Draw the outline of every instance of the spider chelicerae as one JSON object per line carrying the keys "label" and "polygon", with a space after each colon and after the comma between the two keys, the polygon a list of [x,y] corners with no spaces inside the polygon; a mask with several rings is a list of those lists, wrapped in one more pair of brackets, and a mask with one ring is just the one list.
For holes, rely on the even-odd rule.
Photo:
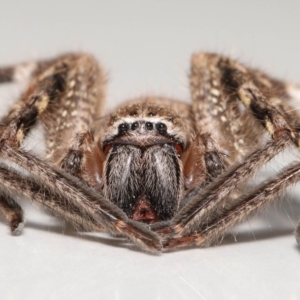
{"label": "spider chelicerae", "polygon": [[[14,199],[16,193],[38,202],[55,214],[86,230],[107,232],[125,237],[143,249],[154,252],[192,245],[207,245],[220,238],[232,226],[269,203],[280,193],[300,179],[300,163],[296,162],[283,169],[274,177],[251,190],[246,181],[262,166],[287,147],[294,145],[299,148],[299,116],[291,107],[291,101],[300,96],[300,88],[282,82],[224,56],[208,53],[199,53],[192,56],[189,79],[192,100],[190,104],[163,97],[151,96],[130,100],[118,107],[109,115],[104,114],[105,78],[102,68],[90,54],[66,54],[52,59],[0,68],[0,83],[17,81],[22,73],[28,74],[28,85],[19,98],[1,121],[0,210],[9,222],[12,233],[18,234],[22,229],[24,221],[22,209]],[[43,123],[47,149],[46,157],[42,159],[21,147],[31,128]],[[296,234],[299,241],[300,230],[296,229]],[[6,162],[19,166],[15,168]],[[20,169],[27,170],[25,175]]]}

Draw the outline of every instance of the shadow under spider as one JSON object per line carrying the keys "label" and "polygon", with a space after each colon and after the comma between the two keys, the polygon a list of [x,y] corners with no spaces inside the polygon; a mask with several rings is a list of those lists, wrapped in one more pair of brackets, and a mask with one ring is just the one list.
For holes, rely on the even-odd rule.
{"label": "shadow under spider", "polygon": [[[269,206],[255,216],[248,218],[248,221],[242,223],[244,227],[248,224],[248,229],[243,228],[242,230],[236,226],[224,236],[221,242],[212,245],[225,246],[236,243],[245,243],[276,238],[285,236],[292,235],[299,219],[300,213],[300,203],[296,194],[297,193],[286,193],[286,194]],[[105,236],[101,236],[97,233],[78,231],[73,227],[73,225],[65,221],[57,221],[60,223],[53,225],[44,223],[37,221],[31,221],[27,219],[24,230],[28,228],[60,234],[67,236],[86,240],[87,241],[95,242],[109,246],[128,249],[139,252],[143,252],[138,248],[131,244],[125,239],[121,237]],[[186,248],[170,250],[166,253],[171,252],[182,251],[190,249],[194,249],[197,248],[192,246]],[[0,226],[7,226],[5,220],[1,214],[0,217],[0,223],[4,224]],[[251,229],[252,223],[260,222],[258,229],[256,224],[254,230],[252,227]],[[52,214],[43,209],[43,213],[52,216]],[[300,253],[300,246],[296,245],[296,247]]]}

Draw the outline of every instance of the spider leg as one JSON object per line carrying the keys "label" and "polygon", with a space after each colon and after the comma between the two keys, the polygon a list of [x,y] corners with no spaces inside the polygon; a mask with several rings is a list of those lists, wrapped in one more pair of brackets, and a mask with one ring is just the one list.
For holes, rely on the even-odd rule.
{"label": "spider leg", "polygon": [[2,67],[0,70],[0,83],[5,83],[14,81],[13,75],[14,69],[14,67]]}
{"label": "spider leg", "polygon": [[264,147],[257,150],[247,157],[245,161],[242,165],[238,165],[230,169],[221,175],[204,189],[200,189],[196,188],[190,191],[186,197],[188,204],[179,211],[174,217],[171,222],[172,230],[178,234],[183,235],[192,231],[196,230],[203,217],[215,209],[217,205],[227,197],[238,185],[240,183],[251,176],[257,169],[270,160],[277,154],[286,148],[287,144],[290,144],[290,137],[287,135],[283,135],[280,139],[268,142]]}
{"label": "spider leg", "polygon": [[[297,162],[290,165],[286,168],[280,171],[280,172],[276,177],[266,181],[249,194],[240,197],[233,206],[224,209],[222,213],[217,215],[206,224],[201,226],[194,232],[181,237],[177,237],[166,239],[164,246],[165,249],[169,249],[191,245],[196,245],[209,244],[213,241],[221,237],[228,229],[249,216],[249,214],[256,212],[270,203],[280,194],[290,186],[300,181],[300,163]],[[297,235],[297,240],[299,240],[299,235]]]}
{"label": "spider leg", "polygon": [[[4,215],[6,219],[9,223],[12,234],[16,235],[20,234],[24,225],[24,214],[22,209],[18,203],[13,199],[12,195],[9,195],[7,192],[1,191],[0,198],[0,212]],[[0,84],[12,82],[16,82],[28,79],[36,69],[38,64],[33,62],[31,63],[21,63],[17,65],[4,67],[0,67]],[[6,117],[1,120],[3,124],[7,123],[11,117],[9,113]],[[19,104],[16,104],[11,111],[17,111]],[[4,132],[1,128],[0,133]]]}
{"label": "spider leg", "polygon": [[[75,226],[79,226],[81,223],[83,228],[87,229],[91,227],[90,229],[96,231],[98,230],[97,226],[90,226],[90,219],[81,217],[77,208],[73,206],[69,203],[67,205],[66,201],[58,201],[61,197],[56,193],[51,192],[45,185],[38,184],[33,178],[27,178],[25,181],[24,178],[20,173],[13,169],[8,168],[4,166],[0,166],[0,181],[2,185],[4,185],[12,192],[20,193],[22,190],[22,195],[42,204],[56,214],[61,216],[62,215]],[[11,203],[10,200],[14,201],[11,197],[9,200],[9,195],[5,195],[5,197],[1,197],[1,202],[5,202],[4,205],[4,209],[7,208],[7,211],[2,211],[10,222],[20,227],[21,222],[19,219],[18,214],[14,215],[15,209],[19,213],[21,206],[15,207],[15,202]],[[66,205],[68,207],[67,212],[65,209]],[[13,222],[14,218],[17,221]]]}
{"label": "spider leg", "polygon": [[34,72],[37,68],[39,64],[40,63],[33,62],[29,62],[27,63],[22,63],[15,65],[11,66],[3,67],[0,68],[0,84],[4,83],[17,82],[28,79],[30,77],[31,77]]}
{"label": "spider leg", "polygon": [[[9,144],[2,143],[1,151],[3,159],[8,160],[15,163],[29,172],[39,183],[40,191],[43,187],[47,188],[54,197],[46,198],[49,193],[40,192],[41,197],[39,202],[46,202],[44,205],[55,213],[70,220],[74,223],[79,218],[80,220],[79,225],[86,225],[85,228],[90,229],[98,226],[98,230],[104,228],[113,234],[120,234],[125,236],[132,240],[135,244],[139,245],[147,250],[154,251],[160,248],[160,240],[158,236],[139,223],[129,220],[127,216],[118,208],[112,203],[108,201],[97,191],[84,185],[76,178],[54,167],[52,167],[28,153],[10,146]],[[14,183],[10,175],[3,179],[3,185],[9,188],[17,191],[20,186],[19,181],[25,181],[24,194],[29,196],[33,196],[30,192],[37,194],[36,187],[31,185],[29,181],[26,184],[26,179],[17,178]],[[49,201],[54,198],[54,201]]]}
{"label": "spider leg", "polygon": [[[212,139],[210,134],[205,133],[197,135],[182,159],[184,167],[183,167],[185,190],[185,195],[180,203],[179,209],[186,207],[193,198],[193,191],[196,189],[204,189],[208,184],[214,180],[228,168],[227,156],[222,152],[216,142]],[[163,236],[170,234],[172,231],[170,227],[171,220],[152,224],[149,228]],[[208,221],[206,217],[204,221]]]}
{"label": "spider leg", "polygon": [[20,234],[24,225],[24,216],[23,211],[19,204],[7,193],[6,193],[2,191],[0,193],[0,210],[1,212],[9,223],[12,234],[16,235]]}
{"label": "spider leg", "polygon": [[[272,136],[274,132],[273,123],[280,122],[284,118],[292,129],[298,125],[292,121],[298,119],[298,117],[288,104],[290,95],[285,84],[268,76],[261,72],[248,68],[236,61],[219,55],[208,53],[201,53],[192,55],[190,79],[190,86],[192,101],[192,106],[198,132],[209,132],[214,140],[217,141],[221,149],[227,152],[229,159],[232,163],[244,158],[247,154],[251,153],[257,146],[264,135],[259,124],[260,123]],[[288,115],[285,111],[289,111]]]}
{"label": "spider leg", "polygon": [[[193,59],[191,81],[192,81],[192,95],[197,105],[197,97],[200,97],[199,102],[210,87],[208,80],[211,80],[221,87],[223,102],[230,101],[241,102],[244,106],[246,110],[250,111],[272,137],[272,140],[245,157],[242,164],[234,166],[215,180],[204,189],[196,187],[187,196],[189,199],[188,204],[179,211],[171,221],[171,228],[175,235],[184,236],[197,230],[202,221],[202,217],[210,213],[236,188],[239,183],[243,182],[252,175],[259,168],[288,146],[295,145],[299,148],[299,140],[294,124],[290,124],[286,120],[287,113],[284,115],[273,106],[269,98],[270,94],[269,90],[273,83],[269,80],[269,87],[263,86],[262,81],[253,74],[249,74],[248,69],[226,58],[210,54],[201,54],[195,56]],[[214,76],[207,75],[212,69],[215,70]],[[196,111],[196,116],[199,111],[199,107]],[[267,77],[263,79],[267,82]]]}
{"label": "spider leg", "polygon": [[296,239],[298,244],[300,244],[300,222],[298,222],[295,232]]}
{"label": "spider leg", "polygon": [[74,137],[72,142],[65,155],[60,161],[59,166],[67,172],[72,175],[82,179],[88,184],[101,191],[103,187],[103,180],[102,176],[103,172],[103,166],[105,158],[104,154],[99,146],[96,142],[93,133],[89,131],[90,132],[86,132],[78,134]]}
{"label": "spider leg", "polygon": [[[74,53],[67,53],[57,57],[49,59],[45,59],[34,61],[23,62],[11,65],[3,66],[0,67],[0,84],[7,83],[16,82],[20,82],[25,80],[29,80],[40,75],[45,71],[55,66],[55,64],[65,61],[70,63],[73,59],[73,62],[81,58],[88,57],[93,60],[92,56],[86,54]],[[94,66],[97,68],[99,67],[98,63]]]}
{"label": "spider leg", "polygon": [[[61,161],[72,135],[89,129],[93,120],[86,117],[91,113],[91,118],[100,109],[97,103],[101,101],[103,96],[102,87],[103,83],[95,62],[89,55],[72,55],[59,58],[38,73],[33,78],[29,87],[22,96],[22,98],[4,119],[8,124],[0,139],[1,157],[5,160],[11,161],[28,171],[39,183],[51,190],[53,194],[59,194],[57,201],[63,202],[52,211],[68,218],[76,212],[80,212],[82,219],[89,223],[88,228],[94,226],[103,227],[113,234],[120,234],[127,237],[136,244],[150,251],[155,251],[160,248],[160,240],[158,236],[139,223],[129,220],[123,212],[100,194],[93,189],[85,186],[75,178],[33,156],[20,148],[30,129],[40,120],[45,124],[47,135],[48,155],[52,161]],[[3,186],[9,186],[9,182],[5,180]],[[61,147],[56,146],[59,142],[63,142]],[[75,109],[79,111],[77,115],[73,113]],[[60,127],[55,129],[54,124]],[[53,122],[53,118],[58,119]]]}

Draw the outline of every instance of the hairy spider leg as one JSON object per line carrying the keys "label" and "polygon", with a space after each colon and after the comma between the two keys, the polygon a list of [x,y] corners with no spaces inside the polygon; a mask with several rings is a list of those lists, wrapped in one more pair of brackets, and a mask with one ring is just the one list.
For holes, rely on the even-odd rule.
{"label": "hairy spider leg", "polygon": [[[224,172],[228,164],[225,154],[221,152],[214,141],[208,133],[203,134],[198,134],[193,141],[190,146],[184,154],[182,158],[183,163],[184,183],[186,190],[190,190],[196,186],[202,186],[206,185],[223,172]],[[186,201],[180,205],[186,204]]]}
{"label": "hairy spider leg", "polygon": [[[218,84],[222,89],[227,101],[232,98],[243,103],[246,109],[250,110],[255,118],[259,121],[271,136],[272,140],[268,142],[265,146],[259,148],[244,158],[244,163],[233,167],[219,177],[211,184],[204,189],[198,188],[193,189],[186,197],[189,198],[188,205],[182,208],[174,217],[171,221],[171,227],[175,237],[182,237],[186,236],[195,231],[201,226],[202,216],[214,210],[216,206],[228,196],[237,186],[241,182],[248,178],[259,168],[288,146],[294,144],[299,147],[298,143],[297,132],[288,123],[279,111],[271,105],[266,97],[256,86],[245,68],[226,58],[210,54],[194,55],[192,62],[191,87],[194,102],[198,100],[196,96],[204,94],[203,90],[207,89],[207,83],[201,74],[205,73],[213,67],[219,72],[218,76],[214,76],[213,81],[219,80]],[[193,91],[198,88],[200,91]]]}
{"label": "hairy spider leg", "polygon": [[[61,104],[69,102],[71,107],[78,109],[87,108],[78,99],[82,93],[78,93],[77,84],[75,88],[76,80],[82,79],[81,73],[77,69],[81,66],[83,62],[74,64],[74,60],[78,60],[81,56],[72,54],[74,55],[64,55],[56,59],[46,60],[37,62],[23,63],[13,66],[4,67],[0,69],[0,83],[24,81],[25,80],[31,82],[31,86],[24,92],[19,101],[16,101],[9,113],[1,120],[4,125],[9,123],[13,118],[17,118],[22,109],[28,101],[32,101],[31,93],[38,87],[35,93],[37,98],[44,98],[37,101],[39,113],[42,114],[44,109],[49,108],[49,100],[51,97],[52,107],[54,102],[56,106],[50,114],[50,118],[45,119],[49,121],[46,127],[48,130],[47,138],[48,145],[48,149],[54,146],[55,142],[51,137],[56,134],[55,130],[59,132],[63,132],[65,137],[69,133],[65,127],[65,122],[60,126],[61,122],[57,122],[64,113],[59,110],[65,106]],[[0,208],[2,212],[11,225],[11,230],[13,234],[19,234],[20,230],[23,226],[24,219],[23,212],[19,205],[15,202],[13,198],[5,194],[1,198]],[[103,98],[103,86],[100,81],[102,77],[100,69],[97,64],[92,64],[100,70],[93,71],[99,79],[96,85],[102,88],[98,92],[99,96]],[[77,78],[68,79],[71,83],[67,92],[66,90],[65,83],[67,79],[65,75],[70,73],[75,77],[74,73],[78,73]],[[91,121],[81,117],[73,123],[89,126]],[[42,90],[48,84],[51,89],[47,91],[48,95],[38,95],[38,89]],[[36,113],[32,108],[28,118],[36,119]],[[96,107],[94,98],[89,98],[90,102],[87,104],[92,107]],[[66,72],[69,64],[73,64],[73,72]],[[83,55],[81,59],[92,63],[92,57],[86,59]],[[89,75],[88,79],[91,87],[93,82]],[[76,93],[77,98],[70,100],[71,96]],[[104,103],[103,99],[98,99],[98,103]],[[51,121],[58,126],[54,129]],[[24,137],[19,136],[20,141],[19,146]],[[91,69],[91,65],[87,64],[87,69]],[[22,131],[19,131],[19,135],[22,135]],[[65,145],[65,141],[60,143]],[[48,83],[44,83],[47,79]],[[29,123],[28,129],[31,125]],[[54,118],[56,122],[53,122]]]}
{"label": "hairy spider leg", "polygon": [[[140,246],[150,251],[155,251],[160,248],[160,240],[158,236],[140,224],[129,220],[122,211],[91,188],[87,188],[76,182],[75,178],[55,168],[51,168],[47,164],[27,153],[20,148],[22,143],[29,131],[35,124],[38,119],[44,123],[46,128],[54,124],[48,121],[53,117],[53,111],[57,102],[65,96],[69,97],[71,93],[66,87],[73,88],[77,85],[69,76],[74,76],[78,78],[87,80],[86,89],[84,83],[79,87],[84,90],[85,100],[93,98],[96,104],[97,97],[96,93],[89,98],[87,89],[100,82],[96,77],[93,82],[84,71],[91,65],[95,66],[95,61],[88,63],[90,56],[68,55],[57,59],[33,77],[31,83],[16,106],[9,113],[4,119],[8,124],[1,137],[0,144],[2,157],[14,162],[21,167],[30,172],[36,181],[56,193],[60,193],[60,201],[56,202],[60,209],[51,211],[64,214],[64,210],[69,214],[75,212],[73,208],[68,212],[68,206],[75,207],[86,217],[86,222],[91,222],[100,225],[99,229],[103,227],[113,234],[120,234],[127,237]],[[55,130],[56,140],[52,140],[51,129],[47,128],[50,137],[48,141],[49,156],[53,159],[59,158],[62,148],[54,150],[56,142],[62,138],[70,126],[64,121],[58,122],[61,126]],[[89,121],[83,115],[75,120],[75,131],[84,130],[84,125],[89,126]],[[62,109],[62,117],[66,117],[69,113]],[[85,122],[76,122],[83,119]],[[72,113],[69,119],[73,119]],[[91,224],[87,227],[96,226]],[[77,99],[79,105],[81,100]],[[95,72],[90,72],[95,76]]]}
{"label": "hairy spider leg", "polygon": [[[234,205],[227,209],[225,208],[221,213],[217,215],[204,225],[200,225],[197,230],[182,237],[172,237],[166,240],[164,244],[164,249],[173,249],[175,248],[195,245],[199,246],[203,244],[210,244],[219,238],[231,227],[247,218],[250,214],[258,211],[273,201],[275,197],[279,195],[290,186],[299,182],[300,180],[300,163],[295,162],[280,171],[276,177],[266,181],[249,194],[244,195],[237,199]],[[296,237],[298,242],[299,236],[296,229]]]}
{"label": "hairy spider leg", "polygon": [[1,191],[0,196],[0,211],[4,216],[9,223],[9,224],[12,234],[17,235],[21,233],[24,225],[24,215],[23,211],[21,207],[12,197],[9,193],[5,193],[4,191]]}

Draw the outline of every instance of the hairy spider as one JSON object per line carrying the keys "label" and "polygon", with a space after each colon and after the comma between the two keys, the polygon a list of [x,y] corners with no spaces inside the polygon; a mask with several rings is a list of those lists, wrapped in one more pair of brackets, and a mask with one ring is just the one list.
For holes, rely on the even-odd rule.
{"label": "hairy spider", "polygon": [[[0,148],[1,152],[0,177],[1,188],[0,209],[10,224],[13,233],[19,233],[23,226],[23,211],[14,199],[15,192],[41,203],[54,213],[87,230],[98,231],[104,230],[112,234],[125,236],[142,248],[153,252],[191,245],[206,245],[222,236],[227,229],[272,201],[276,195],[300,179],[300,162],[295,163],[282,170],[274,177],[250,191],[246,180],[263,165],[288,146],[293,145],[299,147],[299,117],[291,108],[291,101],[300,96],[300,89],[286,84],[228,58],[216,54],[200,53],[192,56],[190,83],[192,103],[188,104],[176,100],[152,96],[131,100],[115,109],[110,115],[104,115],[105,79],[102,69],[92,56],[84,54],[67,54],[53,59],[7,67],[0,69],[0,82],[17,81],[22,72],[28,74],[28,86],[6,116],[2,120]],[[42,159],[21,147],[30,130],[39,123],[43,124],[46,134],[47,156]],[[270,138],[265,142],[265,132],[269,132]],[[11,162],[21,168],[14,168],[6,162]],[[299,241],[300,232],[299,228],[296,235]],[[25,175],[19,169],[27,170]]]}

